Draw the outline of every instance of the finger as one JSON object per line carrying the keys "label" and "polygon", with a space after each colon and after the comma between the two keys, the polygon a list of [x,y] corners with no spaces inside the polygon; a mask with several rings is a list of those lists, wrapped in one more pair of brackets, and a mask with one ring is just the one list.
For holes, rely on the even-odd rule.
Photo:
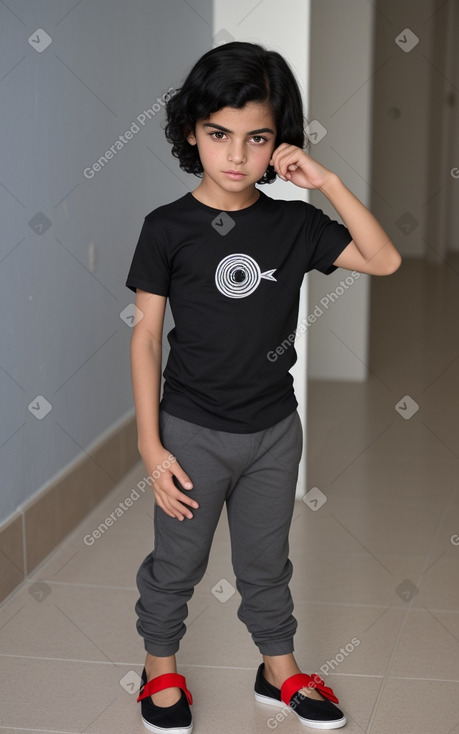
{"label": "finger", "polygon": [[279,152],[284,150],[290,144],[284,143],[282,143],[273,151],[272,155],[272,159],[279,154]]}
{"label": "finger", "polygon": [[180,521],[183,521],[185,518],[184,514],[178,509],[174,509],[172,512],[172,517]]}
{"label": "finger", "polygon": [[184,471],[177,461],[170,470],[173,475],[177,478],[180,483],[185,489],[189,490],[193,488],[193,484],[190,478]]}
{"label": "finger", "polygon": [[278,159],[273,159],[273,164],[272,164],[277,174],[280,178],[285,178],[283,170],[282,162],[280,158],[276,158]]}
{"label": "finger", "polygon": [[174,518],[175,514],[169,509],[165,506],[164,502],[163,502],[158,499],[156,499],[156,503],[157,505],[164,513],[170,517]]}
{"label": "finger", "polygon": [[270,164],[274,166],[278,163],[281,158],[285,153],[290,146],[288,144],[282,143],[272,154],[272,158],[271,156]]}
{"label": "finger", "polygon": [[[178,487],[179,490],[187,489],[189,492],[193,487],[191,481],[187,475],[182,471],[181,473],[184,479],[183,482],[175,472],[172,480],[174,485],[174,489]],[[174,493],[174,496],[179,497],[184,502],[192,507],[196,508],[200,506],[196,501],[185,494],[179,493]],[[192,485],[187,487],[187,484]],[[174,476],[175,478],[176,481],[174,481]]]}
{"label": "finger", "polygon": [[162,497],[164,505],[173,512],[175,516],[179,515],[188,517],[190,520],[193,516],[193,513],[191,512],[190,507],[194,509],[199,507],[198,503],[187,495],[183,493],[172,483],[172,489],[162,487]]}
{"label": "finger", "polygon": [[272,157],[275,158],[279,158],[296,152],[299,150],[295,146],[288,144],[282,144],[273,152]]}
{"label": "finger", "polygon": [[173,500],[170,500],[170,506],[172,511],[177,519],[182,520],[186,518],[191,519],[193,518],[193,514],[190,509],[180,502],[178,498],[174,498]]}
{"label": "finger", "polygon": [[182,493],[180,493],[174,496],[180,502],[186,505],[195,509],[199,507],[199,504],[194,500],[188,496]]}
{"label": "finger", "polygon": [[287,152],[285,155],[279,157],[274,166],[276,171],[280,177],[285,179],[290,170],[295,170],[299,167],[297,161],[296,155]]}
{"label": "finger", "polygon": [[180,520],[184,520],[184,515],[182,511],[182,506],[178,503],[176,506],[171,499],[169,495],[165,495],[164,499],[160,498],[157,499],[157,503],[161,508],[169,517]]}

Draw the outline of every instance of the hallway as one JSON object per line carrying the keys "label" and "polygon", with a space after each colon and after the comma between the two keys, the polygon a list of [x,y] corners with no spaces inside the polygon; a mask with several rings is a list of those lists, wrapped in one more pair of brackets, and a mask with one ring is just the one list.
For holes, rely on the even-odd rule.
{"label": "hallway", "polygon": [[[459,734],[459,338],[459,256],[451,256],[442,268],[407,258],[391,278],[372,278],[370,378],[364,383],[310,381],[308,395],[308,480],[309,502],[297,500],[291,528],[292,590],[298,622],[295,655],[304,672],[318,672],[335,691],[348,718],[345,734]],[[135,628],[135,574],[142,559],[151,550],[153,506],[152,494],[138,486],[146,472],[141,461],[0,610],[0,647],[3,676],[0,732],[52,732],[110,734],[144,731],[135,698],[145,653]],[[234,589],[226,519],[223,514],[216,534],[208,568],[189,605],[188,630],[178,654],[178,670],[185,675],[194,699],[194,734],[261,734],[275,729],[286,734],[308,730],[293,715],[253,702],[253,686],[260,655],[237,616],[238,594]]]}

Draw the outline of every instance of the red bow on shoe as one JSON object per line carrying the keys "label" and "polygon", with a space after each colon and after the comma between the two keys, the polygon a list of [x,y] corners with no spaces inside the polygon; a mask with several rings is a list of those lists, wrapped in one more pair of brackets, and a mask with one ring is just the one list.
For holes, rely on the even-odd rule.
{"label": "red bow on shoe", "polygon": [[143,687],[142,691],[137,699],[137,702],[162,690],[172,687],[177,687],[184,691],[188,702],[190,705],[193,703],[191,694],[186,685],[186,680],[184,676],[174,673],[167,673],[159,676],[147,682]]}
{"label": "red bow on shoe", "polygon": [[326,686],[323,680],[316,674],[312,676],[303,673],[290,676],[283,684],[281,688],[281,700],[288,705],[294,694],[298,692],[302,688],[315,688],[320,694],[334,703],[338,703],[339,701],[331,688]]}

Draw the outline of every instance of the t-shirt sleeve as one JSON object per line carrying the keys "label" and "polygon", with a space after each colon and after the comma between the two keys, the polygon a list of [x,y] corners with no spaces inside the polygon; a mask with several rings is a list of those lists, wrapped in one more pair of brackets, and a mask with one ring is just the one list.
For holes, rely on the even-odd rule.
{"label": "t-shirt sleeve", "polygon": [[310,204],[305,204],[308,208],[308,216],[306,230],[307,244],[309,257],[306,272],[315,269],[327,275],[335,271],[338,267],[333,265],[333,263],[345,248],[352,240],[352,236],[344,225],[332,219],[321,210]]}
{"label": "t-shirt sleeve", "polygon": [[170,264],[167,249],[167,241],[159,225],[148,215],[144,221],[134,253],[125,285],[135,292],[136,288],[160,295],[168,296],[170,285]]}

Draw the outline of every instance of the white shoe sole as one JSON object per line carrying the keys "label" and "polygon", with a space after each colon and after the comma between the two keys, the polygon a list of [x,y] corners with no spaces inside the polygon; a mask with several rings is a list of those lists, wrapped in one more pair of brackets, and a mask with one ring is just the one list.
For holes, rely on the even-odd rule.
{"label": "white shoe sole", "polygon": [[302,724],[311,728],[323,730],[330,730],[340,728],[346,725],[347,721],[346,717],[344,716],[340,719],[329,722],[323,721],[310,720],[300,716],[293,708],[281,701],[259,694],[255,692],[254,695],[257,702],[268,705],[274,706],[278,708],[288,708],[290,712],[294,713]]}
{"label": "white shoe sole", "polygon": [[160,727],[153,725],[148,722],[142,717],[143,724],[146,729],[154,734],[191,734],[193,727],[193,723],[191,723],[189,727],[179,728]]}

